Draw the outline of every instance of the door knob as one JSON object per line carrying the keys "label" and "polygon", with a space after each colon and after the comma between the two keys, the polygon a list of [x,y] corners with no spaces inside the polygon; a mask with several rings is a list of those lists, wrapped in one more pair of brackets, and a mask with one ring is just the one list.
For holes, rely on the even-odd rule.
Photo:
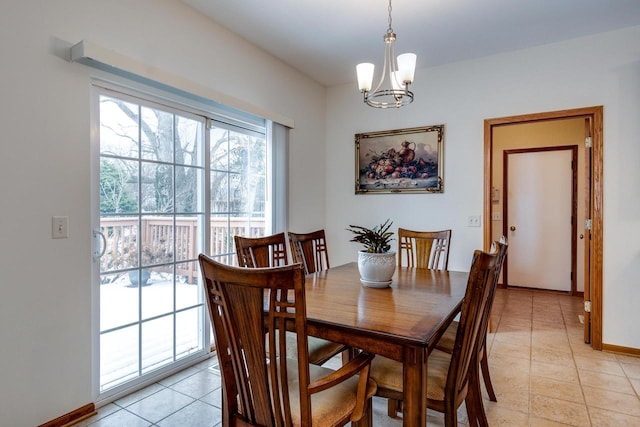
{"label": "door knob", "polygon": [[582,235],[581,233],[579,236],[580,239],[583,239],[584,237],[583,233]]}
{"label": "door knob", "polygon": [[514,226],[510,226],[510,230],[513,231],[517,230],[516,229],[516,227]]}

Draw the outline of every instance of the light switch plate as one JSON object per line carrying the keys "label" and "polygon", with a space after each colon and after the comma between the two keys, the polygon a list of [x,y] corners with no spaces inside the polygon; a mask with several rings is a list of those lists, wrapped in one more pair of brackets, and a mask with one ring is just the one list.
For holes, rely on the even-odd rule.
{"label": "light switch plate", "polygon": [[68,216],[52,216],[52,239],[68,238]]}
{"label": "light switch plate", "polygon": [[468,216],[468,220],[467,223],[468,227],[480,227],[481,225],[481,217],[479,216]]}

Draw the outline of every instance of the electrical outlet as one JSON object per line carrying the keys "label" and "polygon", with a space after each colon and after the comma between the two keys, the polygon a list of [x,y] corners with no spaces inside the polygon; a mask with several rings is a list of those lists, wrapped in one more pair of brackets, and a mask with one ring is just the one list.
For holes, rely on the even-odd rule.
{"label": "electrical outlet", "polygon": [[467,223],[468,227],[480,227],[481,225],[481,217],[479,216],[468,216],[468,218]]}
{"label": "electrical outlet", "polygon": [[64,238],[68,238],[68,216],[53,216],[52,219],[52,238],[55,239]]}
{"label": "electrical outlet", "polygon": [[501,216],[500,212],[494,212],[492,215],[492,220],[495,221],[499,221],[501,220]]}

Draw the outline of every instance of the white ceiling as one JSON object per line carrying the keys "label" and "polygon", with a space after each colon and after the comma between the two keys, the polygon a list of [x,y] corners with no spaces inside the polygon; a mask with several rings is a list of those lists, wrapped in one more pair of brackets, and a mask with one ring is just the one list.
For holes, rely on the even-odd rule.
{"label": "white ceiling", "polygon": [[[397,36],[396,53],[413,52],[418,55],[418,69],[551,43],[640,24],[640,0],[393,0],[392,27]],[[245,39],[269,52],[324,85],[329,86],[355,81],[355,65],[360,62],[373,62],[378,67],[382,65],[383,47],[383,36],[388,26],[388,0],[181,0]]]}

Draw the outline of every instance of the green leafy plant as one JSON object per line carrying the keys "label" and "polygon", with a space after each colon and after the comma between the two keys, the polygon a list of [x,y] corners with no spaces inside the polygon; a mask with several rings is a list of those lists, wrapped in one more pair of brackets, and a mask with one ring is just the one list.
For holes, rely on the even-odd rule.
{"label": "green leafy plant", "polygon": [[363,244],[368,253],[387,253],[391,247],[390,242],[393,238],[393,232],[389,230],[392,224],[388,218],[385,222],[370,229],[361,226],[353,225],[349,225],[348,231],[350,231],[356,235],[349,241]]}

